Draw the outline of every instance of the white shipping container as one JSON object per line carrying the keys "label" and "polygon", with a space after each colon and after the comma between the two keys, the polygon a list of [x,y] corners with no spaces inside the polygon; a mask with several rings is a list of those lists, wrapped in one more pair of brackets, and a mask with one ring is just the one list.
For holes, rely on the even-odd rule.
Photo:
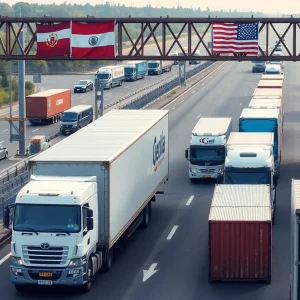
{"label": "white shipping container", "polygon": [[84,128],[55,145],[48,150],[33,158],[30,163],[31,173],[35,175],[54,176],[97,176],[99,216],[99,246],[112,247],[116,240],[121,236],[156,193],[162,183],[168,179],[169,163],[168,110],[113,110]]}

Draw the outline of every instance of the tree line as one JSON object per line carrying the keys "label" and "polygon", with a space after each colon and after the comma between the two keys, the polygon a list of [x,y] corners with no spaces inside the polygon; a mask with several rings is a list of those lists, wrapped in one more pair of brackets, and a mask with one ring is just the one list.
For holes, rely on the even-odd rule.
{"label": "tree line", "polygon": [[[0,2],[0,11],[2,16],[19,17],[19,16],[30,17],[41,17],[45,16],[60,17],[85,17],[89,16],[114,18],[123,17],[168,17],[184,17],[195,18],[211,16],[212,17],[251,17],[249,16],[261,17],[265,15],[260,12],[244,12],[236,10],[211,10],[208,8],[190,8],[176,7],[170,8],[162,7],[153,7],[150,5],[143,7],[132,7],[119,4],[113,6],[109,3],[93,5],[89,4],[73,4],[65,3],[58,5],[54,4],[48,5],[32,4],[19,2],[11,6],[9,4]],[[110,62],[104,61],[45,61],[28,61],[26,64],[27,68],[31,68],[37,71],[42,70],[45,72],[52,70],[57,70],[61,69],[66,71],[85,70],[95,69],[95,66],[99,67],[104,64],[106,65]],[[137,38],[141,30],[140,24],[129,24],[125,26],[133,40]],[[175,33],[179,33],[183,24],[172,24],[171,28]],[[128,46],[129,37],[123,32],[123,47]],[[0,31],[0,35],[4,36],[4,32]],[[196,28],[201,30],[201,24]],[[149,33],[149,29],[144,34],[146,35]],[[16,63],[14,63],[14,70],[16,67]],[[171,34],[167,29],[167,34]],[[35,53],[35,48],[32,52]],[[26,40],[26,32],[25,37]]]}

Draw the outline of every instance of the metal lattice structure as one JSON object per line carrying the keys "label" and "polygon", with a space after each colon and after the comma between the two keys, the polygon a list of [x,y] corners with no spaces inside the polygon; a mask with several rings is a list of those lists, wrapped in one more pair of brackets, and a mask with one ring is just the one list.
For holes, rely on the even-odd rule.
{"label": "metal lattice structure", "polygon": [[[159,55],[163,60],[192,60],[196,51],[200,49],[201,56],[196,57],[200,60],[207,60],[216,61],[221,60],[240,61],[263,60],[277,60],[273,55],[276,47],[279,43],[283,46],[284,54],[280,59],[282,61],[296,61],[300,60],[300,45],[297,45],[297,37],[299,37],[300,23],[300,18],[168,18],[159,18],[115,18],[116,28],[117,52],[116,57],[106,57],[105,60],[125,60],[146,59],[144,60],[157,59]],[[89,18],[62,18],[48,17],[36,18],[32,17],[20,18],[13,18],[0,16],[0,29],[3,33],[0,36],[0,60],[37,60],[35,55],[36,43],[36,23],[51,24],[67,21],[73,21],[91,23],[98,22],[111,21],[112,19],[88,17]],[[260,45],[259,49],[260,53],[259,57],[246,55],[232,56],[213,55],[209,46],[212,22],[241,23],[260,21]],[[25,33],[25,43],[23,48],[19,40],[21,30]],[[176,50],[184,52],[183,56],[173,56],[171,52]],[[50,59],[69,60],[74,60],[69,57],[56,57]],[[131,33],[131,28],[135,28],[135,35]],[[176,23],[176,33],[174,28]],[[278,26],[283,28],[278,30]],[[126,40],[128,45],[123,42]]]}

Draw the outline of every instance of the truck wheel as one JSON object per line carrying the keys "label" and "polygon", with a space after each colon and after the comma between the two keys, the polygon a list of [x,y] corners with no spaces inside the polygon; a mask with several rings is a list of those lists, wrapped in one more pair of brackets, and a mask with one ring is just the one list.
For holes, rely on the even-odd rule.
{"label": "truck wheel", "polygon": [[92,282],[93,276],[91,259],[89,259],[88,264],[87,277],[87,281],[82,287],[83,292],[85,293],[89,292],[92,286]]}
{"label": "truck wheel", "polygon": [[109,272],[112,267],[113,259],[113,248],[110,248],[105,255],[104,267],[104,271],[107,272]]}
{"label": "truck wheel", "polygon": [[109,89],[112,89],[112,84],[110,84],[109,87]]}
{"label": "truck wheel", "polygon": [[16,290],[18,291],[16,292],[23,292],[25,289],[25,285],[17,284],[14,285]]}
{"label": "truck wheel", "polygon": [[151,215],[150,209],[151,211],[151,206],[149,204],[144,208],[143,213],[143,220],[141,224],[141,228],[146,229],[148,227],[150,219],[150,213]]}
{"label": "truck wheel", "polygon": [[122,86],[122,82],[121,80],[119,86]]}

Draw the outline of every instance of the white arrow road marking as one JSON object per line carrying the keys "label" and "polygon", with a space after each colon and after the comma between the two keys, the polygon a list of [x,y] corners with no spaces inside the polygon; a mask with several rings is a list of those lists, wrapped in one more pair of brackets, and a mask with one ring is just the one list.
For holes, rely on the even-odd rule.
{"label": "white arrow road marking", "polygon": [[152,263],[152,264],[148,270],[143,270],[143,282],[147,281],[151,276],[155,274],[158,270],[155,270],[155,269],[158,264],[156,263]]}

